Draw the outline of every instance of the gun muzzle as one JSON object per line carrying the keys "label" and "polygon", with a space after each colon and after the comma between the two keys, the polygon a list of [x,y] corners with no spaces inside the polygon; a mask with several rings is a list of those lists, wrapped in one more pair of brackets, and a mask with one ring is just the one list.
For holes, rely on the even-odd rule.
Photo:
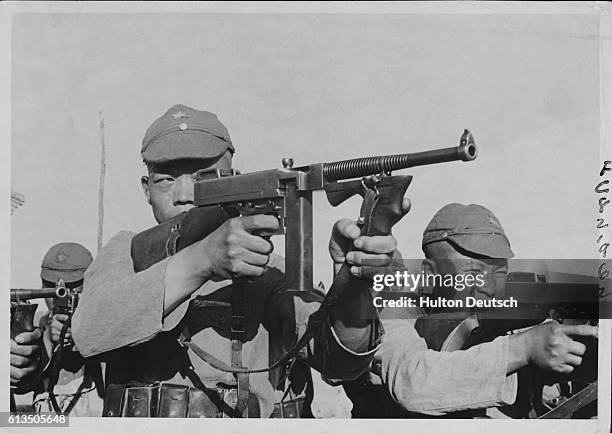
{"label": "gun muzzle", "polygon": [[477,150],[473,136],[466,128],[461,137],[459,146],[414,153],[352,159],[323,164],[323,176],[328,181],[333,181],[361,177],[381,173],[389,173],[392,171],[411,167],[434,164],[459,160],[464,161],[470,161],[476,159],[477,155]]}
{"label": "gun muzzle", "polygon": [[10,298],[12,302],[16,302],[34,299],[45,298],[49,298],[53,297],[59,299],[64,298],[68,295],[68,291],[65,286],[60,285],[56,288],[36,289],[10,289]]}

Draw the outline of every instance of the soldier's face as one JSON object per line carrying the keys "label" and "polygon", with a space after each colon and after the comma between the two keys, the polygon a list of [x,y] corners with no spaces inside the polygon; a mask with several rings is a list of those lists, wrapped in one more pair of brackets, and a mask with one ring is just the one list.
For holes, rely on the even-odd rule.
{"label": "soldier's face", "polygon": [[194,207],[194,185],[195,173],[202,169],[229,169],[231,165],[231,158],[222,158],[214,160],[177,160],[166,163],[149,166],[149,175],[142,177],[141,182],[146,199],[152,208],[155,219],[159,224],[177,215]]}
{"label": "soldier's face", "polygon": [[454,275],[456,281],[462,280],[466,281],[466,276],[471,275],[470,280],[475,282],[469,286],[463,283],[463,289],[458,291],[458,287],[448,290],[442,290],[442,295],[453,299],[463,299],[469,296],[479,299],[502,298],[505,294],[505,286],[508,269],[508,263],[507,259],[497,259],[485,258],[478,256],[470,256],[468,252],[462,252],[458,251],[450,245],[445,243],[448,246],[442,250],[436,257],[432,257],[435,262],[436,272],[442,275]]}

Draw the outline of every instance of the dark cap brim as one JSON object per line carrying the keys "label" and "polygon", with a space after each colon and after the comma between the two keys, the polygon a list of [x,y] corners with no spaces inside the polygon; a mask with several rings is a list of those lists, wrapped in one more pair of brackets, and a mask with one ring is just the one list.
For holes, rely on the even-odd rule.
{"label": "dark cap brim", "polygon": [[487,234],[457,234],[450,236],[447,240],[451,243],[453,243],[465,250],[476,254],[492,258],[507,259],[514,256],[508,241],[504,236]]}
{"label": "dark cap brim", "polygon": [[54,283],[56,283],[60,278],[66,283],[70,283],[84,279],[84,270],[63,270],[45,269],[41,269],[41,279]]}
{"label": "dark cap brim", "polygon": [[186,131],[179,134],[171,134],[158,138],[148,145],[146,149],[142,154],[143,160],[147,163],[151,163],[158,164],[180,159],[210,159],[219,157],[225,153],[228,149],[233,151],[233,146],[224,140],[209,134],[193,131]]}

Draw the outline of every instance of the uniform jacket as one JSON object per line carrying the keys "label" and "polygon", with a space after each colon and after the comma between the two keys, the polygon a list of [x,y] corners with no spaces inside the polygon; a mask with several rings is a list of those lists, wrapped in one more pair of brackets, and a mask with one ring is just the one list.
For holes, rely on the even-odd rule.
{"label": "uniform jacket", "polygon": [[[99,357],[107,362],[106,384],[140,381],[148,383],[159,381],[190,385],[191,381],[180,374],[185,358],[183,350],[175,340],[185,328],[191,336],[191,340],[215,357],[230,364],[231,342],[229,328],[229,309],[223,305],[231,301],[232,282],[206,282],[189,300],[184,302],[167,316],[163,318],[164,279],[168,258],[139,273],[134,272],[129,249],[134,232],[119,232],[100,252],[85,274],[85,284],[78,308],[73,318],[73,338],[81,354],[86,357]],[[293,291],[285,287],[281,260],[274,255],[267,270],[247,290],[248,321],[247,326],[247,340],[243,347],[243,364],[250,369],[265,367],[281,357],[305,331],[309,316],[317,309],[323,297],[319,291]],[[319,370],[329,382],[356,378],[369,367],[382,333],[379,321],[372,325],[369,350],[363,353],[355,353],[342,344],[329,323],[302,351],[301,356],[308,364]],[[260,403],[261,417],[267,417],[272,412],[274,403],[280,400],[284,371],[269,372],[250,374],[250,391],[256,395]],[[201,381],[207,386],[233,382],[233,376],[213,368],[189,351],[189,359]]]}

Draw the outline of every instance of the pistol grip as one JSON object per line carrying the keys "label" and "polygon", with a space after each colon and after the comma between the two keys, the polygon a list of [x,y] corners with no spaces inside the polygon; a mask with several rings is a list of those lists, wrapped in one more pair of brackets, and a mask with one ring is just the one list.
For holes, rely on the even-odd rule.
{"label": "pistol grip", "polygon": [[406,191],[412,180],[412,176],[390,176],[382,177],[376,186],[377,194],[373,191],[368,191],[362,204],[360,214],[363,219],[362,228],[362,235],[371,236],[385,236],[391,234],[391,228],[403,217],[404,213],[402,206],[404,196]]}
{"label": "pistol grip", "polygon": [[11,322],[10,335],[13,340],[18,335],[24,332],[32,332],[35,328],[33,324],[34,315],[38,305],[36,304],[19,304],[21,305],[11,306]]}

